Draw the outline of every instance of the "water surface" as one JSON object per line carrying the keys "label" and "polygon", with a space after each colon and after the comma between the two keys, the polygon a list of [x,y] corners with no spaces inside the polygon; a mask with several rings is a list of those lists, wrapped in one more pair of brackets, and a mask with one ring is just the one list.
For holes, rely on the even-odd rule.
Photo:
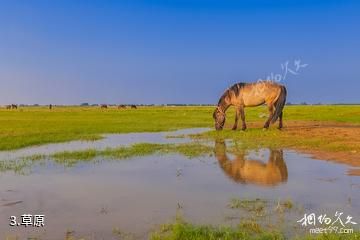
{"label": "water surface", "polygon": [[[229,153],[229,144],[220,140],[211,143],[215,150],[208,155],[190,159],[178,154],[156,155],[118,160],[107,160],[100,158],[93,162],[81,162],[72,167],[65,167],[50,160],[32,165],[30,173],[23,175],[10,171],[0,172],[0,227],[1,239],[8,235],[29,236],[39,236],[45,239],[63,239],[67,230],[74,231],[74,235],[94,239],[118,239],[113,233],[113,229],[120,229],[125,232],[133,233],[136,238],[146,239],[149,233],[160,224],[170,222],[180,209],[185,219],[197,224],[238,224],[242,216],[238,210],[228,209],[229,201],[234,197],[242,199],[266,199],[272,201],[289,199],[302,208],[296,210],[289,221],[289,225],[298,225],[297,221],[305,213],[312,213],[334,215],[336,211],[341,211],[360,222],[360,177],[346,175],[347,166],[324,161],[314,160],[308,156],[285,149],[264,149],[249,151],[245,153]],[[145,133],[118,136],[89,144],[97,148],[111,147],[139,142],[176,143],[191,141],[185,138],[166,138],[170,133]],[[26,214],[45,214],[45,228],[22,227],[9,227],[9,219],[11,215],[19,216]],[[73,149],[73,143],[44,146],[3,153],[2,157],[13,158],[36,152],[47,153]],[[88,143],[78,142],[75,149],[89,148]]]}

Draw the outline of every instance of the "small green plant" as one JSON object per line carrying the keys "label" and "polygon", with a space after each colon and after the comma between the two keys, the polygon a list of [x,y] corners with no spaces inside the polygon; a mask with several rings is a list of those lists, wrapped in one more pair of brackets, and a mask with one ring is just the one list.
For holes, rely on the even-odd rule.
{"label": "small green plant", "polygon": [[251,239],[262,240],[268,239],[271,240],[281,240],[285,238],[279,233],[270,231],[268,232],[263,232],[261,231],[255,234],[250,232],[254,229],[258,230],[256,225],[251,225],[250,231],[247,224],[241,225],[237,227],[233,228],[226,226],[197,225],[192,224],[187,222],[182,219],[177,218],[174,223],[162,225],[159,231],[153,232],[150,236],[150,240],[233,240],[246,239],[253,240]]}
{"label": "small green plant", "polygon": [[242,209],[259,214],[263,213],[264,210],[265,212],[265,206],[266,208],[267,201],[262,199],[246,199],[232,198],[230,201],[230,203],[228,205],[229,208],[234,209]]}

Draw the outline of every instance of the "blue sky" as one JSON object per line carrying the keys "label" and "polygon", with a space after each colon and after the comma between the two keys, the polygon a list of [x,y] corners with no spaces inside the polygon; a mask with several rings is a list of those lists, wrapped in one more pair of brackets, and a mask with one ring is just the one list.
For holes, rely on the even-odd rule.
{"label": "blue sky", "polygon": [[59,104],[98,103],[216,103],[225,88],[236,82],[251,82],[275,74],[284,74],[281,64],[287,63],[290,70],[295,70],[294,61],[301,60],[301,64],[309,64],[294,75],[289,72],[282,82],[288,89],[290,102],[329,103],[345,102],[350,103],[360,102],[360,4],[355,1],[262,1],[258,0],[232,1],[199,0],[145,1],[130,0],[114,1],[36,1],[0,1],[0,104],[17,103]]}

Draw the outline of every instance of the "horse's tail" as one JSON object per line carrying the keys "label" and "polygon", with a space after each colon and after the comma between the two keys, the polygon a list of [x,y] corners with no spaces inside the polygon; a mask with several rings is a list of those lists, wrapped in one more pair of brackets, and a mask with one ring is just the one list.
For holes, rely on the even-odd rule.
{"label": "horse's tail", "polygon": [[281,86],[281,91],[279,96],[276,102],[275,108],[275,112],[271,120],[272,123],[276,122],[276,121],[279,117],[283,110],[284,106],[286,102],[287,91],[285,87],[286,86]]}

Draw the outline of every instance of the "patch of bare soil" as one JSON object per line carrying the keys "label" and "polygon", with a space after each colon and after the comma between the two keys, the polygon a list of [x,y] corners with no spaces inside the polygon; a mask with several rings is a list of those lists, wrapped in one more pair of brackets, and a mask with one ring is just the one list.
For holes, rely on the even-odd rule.
{"label": "patch of bare soil", "polygon": [[[296,150],[296,151],[308,154],[315,159],[330,161],[354,167],[354,169],[350,169],[347,174],[355,176],[360,176],[360,156],[360,125],[348,123],[331,122],[309,121],[285,121],[283,131],[284,135],[284,139],[288,139],[292,143],[292,138],[296,138],[298,141],[292,145],[290,143],[292,149]],[[259,122],[248,123],[248,127],[253,128],[261,128],[263,123]],[[308,144],[309,140],[319,141],[319,145],[313,144]],[[277,127],[278,123],[275,123],[272,128]]]}
{"label": "patch of bare soil", "polygon": [[[360,125],[349,124],[345,123],[323,122],[297,121],[289,121],[284,129],[285,133],[305,139],[311,138],[314,139],[323,139],[324,144],[334,149],[330,150],[316,149],[308,147],[300,147],[300,149],[295,149],[310,154],[313,158],[317,159],[333,161],[337,163],[345,164],[354,167],[360,167]],[[356,168],[348,170],[348,175],[360,176],[360,169]]]}

